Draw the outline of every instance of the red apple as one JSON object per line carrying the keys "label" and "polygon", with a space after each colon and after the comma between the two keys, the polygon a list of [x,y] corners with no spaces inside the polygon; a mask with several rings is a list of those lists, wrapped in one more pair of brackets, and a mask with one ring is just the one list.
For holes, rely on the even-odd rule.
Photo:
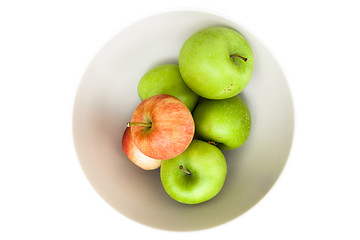
{"label": "red apple", "polygon": [[161,160],[159,160],[153,159],[143,154],[135,145],[131,134],[131,129],[127,127],[123,135],[122,141],[122,145],[124,152],[131,161],[139,167],[145,170],[151,170],[159,168],[161,164]]}
{"label": "red apple", "polygon": [[138,149],[144,154],[149,157],[160,160],[170,159],[180,154],[187,149],[193,138],[195,130],[194,120],[191,113],[184,103],[177,98],[173,96],[165,94],[159,94],[146,99],[135,109],[130,123],[127,125],[131,127],[131,134]]}

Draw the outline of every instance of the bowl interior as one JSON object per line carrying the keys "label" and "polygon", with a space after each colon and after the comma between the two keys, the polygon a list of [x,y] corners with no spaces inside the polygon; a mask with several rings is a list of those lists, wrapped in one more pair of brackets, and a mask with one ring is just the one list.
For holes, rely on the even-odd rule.
{"label": "bowl interior", "polygon": [[[87,68],[78,90],[73,113],[73,131],[76,150],[82,167],[91,184],[106,202],[119,212],[133,220],[152,227],[169,230],[180,231],[199,230],[222,224],[239,216],[251,208],[268,192],[279,176],[287,160],[292,142],[294,127],[294,117],[291,95],[285,78],[277,62],[264,45],[249,32],[234,22],[223,17],[209,13],[197,11],[174,11],[157,14],[141,20],[123,30],[109,41],[98,53]],[[140,102],[137,92],[137,84],[143,74],[153,67],[167,63],[177,63],[178,54],[184,41],[197,30],[214,25],[228,26],[240,32],[249,42],[254,52],[255,64],[253,76],[247,88],[240,94],[249,107],[252,118],[252,129],[248,140],[243,146],[235,150],[224,151],[228,166],[228,174],[224,187],[216,197],[207,202],[196,205],[187,205],[176,202],[167,195],[161,184],[159,170],[145,171],[132,164],[123,153],[121,143],[126,124],[131,118],[133,111]]]}

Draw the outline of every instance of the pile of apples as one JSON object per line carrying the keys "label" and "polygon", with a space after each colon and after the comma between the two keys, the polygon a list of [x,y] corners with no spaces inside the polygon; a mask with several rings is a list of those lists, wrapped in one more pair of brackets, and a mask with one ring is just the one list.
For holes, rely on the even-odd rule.
{"label": "pile of apples", "polygon": [[229,28],[220,26],[215,26],[203,29],[195,33],[186,40],[179,53],[178,65],[168,64],[155,67],[146,73],[141,79],[138,85],[138,95],[142,101],[135,110],[123,136],[122,144],[124,152],[133,163],[145,170],[152,170],[160,167],[160,174],[162,185],[169,196],[179,202],[187,204],[196,204],[207,201],[219,193],[225,182],[227,171],[227,165],[222,150],[228,150],[237,148],[244,144],[250,134],[251,124],[251,118],[249,110],[245,103],[238,94],[246,87],[252,76],[254,65],[254,56],[249,44],[244,37],[237,32]]}

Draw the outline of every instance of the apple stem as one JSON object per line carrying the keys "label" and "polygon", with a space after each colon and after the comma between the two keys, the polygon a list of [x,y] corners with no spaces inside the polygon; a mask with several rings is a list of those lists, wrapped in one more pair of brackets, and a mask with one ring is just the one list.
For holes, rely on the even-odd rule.
{"label": "apple stem", "polygon": [[127,125],[127,127],[136,126],[145,126],[150,127],[153,125],[150,123],[136,122],[128,122]]}
{"label": "apple stem", "polygon": [[217,143],[213,141],[209,141],[206,143],[208,143],[215,146],[217,145]]}
{"label": "apple stem", "polygon": [[236,57],[240,58],[244,61],[246,62],[247,60],[247,58],[241,56],[236,54],[233,54],[229,57],[233,58]]}
{"label": "apple stem", "polygon": [[179,168],[180,169],[186,173],[186,174],[191,175],[191,172],[185,169],[184,169],[182,165],[180,165]]}

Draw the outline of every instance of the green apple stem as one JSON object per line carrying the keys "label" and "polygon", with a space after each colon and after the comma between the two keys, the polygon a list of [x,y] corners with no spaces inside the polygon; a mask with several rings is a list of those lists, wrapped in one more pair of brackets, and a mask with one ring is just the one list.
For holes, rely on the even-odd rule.
{"label": "green apple stem", "polygon": [[179,168],[180,169],[186,173],[186,174],[191,175],[191,172],[183,168],[183,165],[180,165]]}
{"label": "green apple stem", "polygon": [[229,56],[232,58],[237,57],[242,59],[242,60],[246,62],[247,60],[247,58],[241,56],[236,54],[233,54]]}
{"label": "green apple stem", "polygon": [[212,141],[208,141],[209,144],[216,146],[218,144],[216,142]]}
{"label": "green apple stem", "polygon": [[142,126],[151,127],[152,125],[152,123],[135,122],[128,122],[127,125],[127,127],[136,126]]}

